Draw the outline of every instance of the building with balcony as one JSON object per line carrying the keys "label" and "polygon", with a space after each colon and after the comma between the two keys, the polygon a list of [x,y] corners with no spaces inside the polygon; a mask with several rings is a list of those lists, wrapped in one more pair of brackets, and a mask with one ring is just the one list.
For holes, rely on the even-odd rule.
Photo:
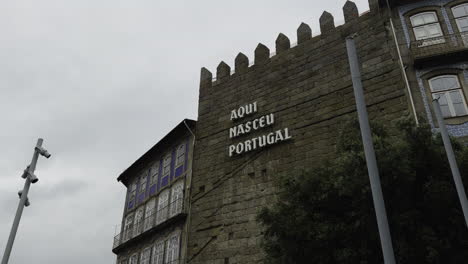
{"label": "building with balcony", "polygon": [[298,174],[315,168],[328,158],[333,158],[338,137],[344,122],[357,115],[345,39],[353,34],[361,67],[362,80],[370,119],[391,126],[395,120],[410,113],[415,120],[424,118],[436,132],[438,128],[431,101],[438,97],[450,134],[468,141],[468,110],[467,106],[468,84],[468,0],[369,0],[370,10],[360,14],[354,2],[347,1],[343,8],[345,23],[336,27],[333,15],[325,11],[319,20],[321,34],[313,35],[310,27],[303,22],[297,29],[296,42],[292,44],[287,36],[279,33],[273,51],[261,43],[256,46],[252,60],[240,52],[235,59],[233,70],[226,62],[219,62],[215,76],[206,68],[201,69],[196,140],[192,151],[194,121],[184,121],[118,177],[128,190],[120,232],[115,238],[113,250],[118,256],[118,264],[210,263],[243,264],[263,263],[264,253],[261,248],[262,228],[256,221],[258,212],[277,198],[276,178],[280,175]]}
{"label": "building with balcony", "polygon": [[[439,98],[440,105],[450,134],[466,141],[468,137],[468,108],[467,104],[468,86],[468,0],[454,0],[394,1],[390,0],[392,18],[395,23],[394,30],[397,35],[398,45],[402,54],[401,59],[405,68],[405,72],[414,100],[414,104],[418,113],[430,123],[434,130],[438,130],[431,101],[435,98]],[[384,9],[386,4],[382,3]]]}
{"label": "building with balcony", "polygon": [[193,153],[195,121],[185,119],[180,123],[162,139],[129,167],[117,178],[127,189],[123,218],[115,236],[112,250],[117,256],[117,263],[134,264],[173,264],[182,263],[186,252],[185,248],[187,237],[187,225],[188,203],[192,166],[192,153]]}

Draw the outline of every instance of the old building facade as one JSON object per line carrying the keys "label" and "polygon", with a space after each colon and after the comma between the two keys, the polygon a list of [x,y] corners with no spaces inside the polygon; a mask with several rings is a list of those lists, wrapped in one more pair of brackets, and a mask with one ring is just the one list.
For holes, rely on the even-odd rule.
{"label": "old building facade", "polygon": [[114,238],[113,251],[117,256],[117,263],[134,264],[147,264],[180,263],[185,259],[186,249],[182,246],[187,244],[187,220],[189,191],[187,190],[191,179],[195,121],[185,119],[146,153],[137,160],[117,178],[127,187],[127,193],[123,216],[119,232]]}
{"label": "old building facade", "polygon": [[355,4],[349,1],[343,7],[345,23],[337,27],[331,14],[324,12],[320,19],[321,34],[313,37],[309,25],[301,24],[297,31],[297,43],[293,44],[284,34],[278,35],[274,52],[262,44],[258,44],[252,63],[242,52],[235,58],[234,71],[224,61],[218,65],[214,79],[211,72],[203,67],[201,74],[197,136],[195,148],[188,250],[188,263],[261,263],[264,257],[261,246],[262,229],[255,220],[260,208],[268,205],[275,197],[276,188],[272,180],[279,175],[295,174],[319,165],[322,160],[333,156],[336,139],[344,121],[351,116],[357,116],[345,42],[346,36],[355,35],[367,105],[370,118],[391,125],[392,121],[409,114],[418,122],[428,121],[436,132],[438,128],[433,116],[432,99],[438,97],[451,134],[465,139],[468,134],[467,95],[467,58],[468,0],[444,1],[385,1],[369,0],[370,11],[360,14]]}
{"label": "old building facade", "polygon": [[[215,79],[209,70],[202,68],[201,73],[196,140],[187,130],[176,137],[146,154],[118,178],[129,188],[122,223],[121,235],[117,236],[113,251],[118,255],[118,263],[195,263],[225,264],[242,263],[262,263],[264,256],[260,246],[263,228],[255,221],[259,210],[275,199],[277,190],[273,180],[279,175],[295,174],[315,168],[324,160],[333,156],[337,137],[345,120],[357,115],[345,41],[347,37],[353,35],[356,43],[369,117],[392,126],[392,121],[409,114],[417,122],[428,122],[434,131],[438,130],[431,101],[438,97],[450,134],[468,142],[468,110],[467,106],[468,82],[468,0],[369,0],[370,10],[360,14],[354,2],[347,1],[343,8],[345,23],[336,27],[333,15],[326,12],[320,17],[320,34],[313,34],[309,26],[303,22],[297,29],[297,40],[293,45],[287,36],[279,34],[274,52],[261,43],[256,47],[253,61],[241,53],[236,57],[233,69],[223,61],[217,66]],[[158,224],[159,203],[163,209],[176,191],[179,180],[182,187],[183,205],[177,221]],[[171,163],[167,184],[164,174],[165,157],[170,156],[176,160],[179,142],[185,142],[188,165],[184,169],[184,176],[176,176],[178,168]],[[155,218],[149,232],[133,231],[135,226],[145,226],[145,215]],[[159,173],[156,180],[151,180],[152,164],[157,159]],[[142,181],[148,187],[142,196],[139,190]],[[178,252],[176,258],[172,258],[175,246]],[[142,180],[141,173],[147,173],[147,180]]]}

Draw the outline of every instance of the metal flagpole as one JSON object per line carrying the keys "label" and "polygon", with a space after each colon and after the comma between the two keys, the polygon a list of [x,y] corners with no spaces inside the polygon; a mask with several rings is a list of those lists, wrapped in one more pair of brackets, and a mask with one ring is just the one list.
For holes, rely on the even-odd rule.
{"label": "metal flagpole", "polygon": [[467,227],[468,227],[468,203],[467,198],[456,160],[455,156],[446,127],[444,121],[440,107],[438,98],[433,100],[433,104],[435,112],[436,119],[437,119],[440,131],[449,162],[451,170],[462,209]]}
{"label": "metal flagpole", "polygon": [[20,195],[20,200],[8,240],[2,260],[1,264],[8,264],[9,259],[20,221],[24,207],[25,206],[29,206],[30,204],[27,196],[30,188],[31,183],[35,183],[39,180],[34,174],[39,154],[49,159],[51,155],[42,147],[43,139],[39,138],[36,145],[32,159],[31,164],[27,167],[22,176],[25,180],[25,182],[23,190],[18,192],[19,197]]}
{"label": "metal flagpole", "polygon": [[346,43],[352,79],[356,104],[360,127],[366,160],[370,181],[372,194],[376,215],[379,232],[383,254],[385,264],[395,264],[395,260],[391,237],[386,212],[380,180],[371,133],[364,96],[362,83],[357,54],[353,35],[347,38],[346,39]]}

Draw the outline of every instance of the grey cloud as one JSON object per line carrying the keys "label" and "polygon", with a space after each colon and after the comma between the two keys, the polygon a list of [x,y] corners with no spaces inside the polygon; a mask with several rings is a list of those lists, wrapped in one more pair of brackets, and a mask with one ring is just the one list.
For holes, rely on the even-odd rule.
{"label": "grey cloud", "polygon": [[[345,0],[323,2],[311,1],[249,0],[229,1],[210,0],[196,1],[181,0],[171,1],[140,0],[136,1],[85,0],[73,1],[42,0],[3,1],[0,6],[0,147],[0,251],[4,249],[18,200],[16,193],[22,186],[21,172],[30,161],[34,144],[39,136],[45,138],[44,145],[52,154],[51,159],[39,159],[37,172],[40,182],[32,186],[30,194],[32,205],[25,210],[10,263],[20,264],[33,263],[115,263],[115,257],[111,250],[114,226],[121,221],[125,191],[124,187],[115,180],[118,175],[184,118],[197,118],[199,70],[203,65],[215,73],[218,64],[222,59],[232,66],[237,52],[243,52],[252,60],[255,47],[260,41],[274,51],[274,41],[280,31],[294,42],[297,28],[301,22],[308,23],[314,32],[318,32],[318,20],[324,8],[334,14],[336,21],[342,20],[341,9]],[[359,0],[357,4],[361,12],[368,10],[367,1]]]}

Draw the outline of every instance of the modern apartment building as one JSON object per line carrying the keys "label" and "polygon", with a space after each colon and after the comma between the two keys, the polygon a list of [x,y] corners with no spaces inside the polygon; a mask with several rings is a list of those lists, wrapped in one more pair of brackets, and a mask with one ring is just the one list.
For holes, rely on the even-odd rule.
{"label": "modern apartment building", "polygon": [[149,150],[138,159],[116,179],[127,187],[127,191],[124,212],[118,234],[114,238],[113,251],[117,256],[117,263],[134,264],[173,264],[182,263],[186,253],[187,221],[189,190],[191,175],[195,121],[185,119]]}

